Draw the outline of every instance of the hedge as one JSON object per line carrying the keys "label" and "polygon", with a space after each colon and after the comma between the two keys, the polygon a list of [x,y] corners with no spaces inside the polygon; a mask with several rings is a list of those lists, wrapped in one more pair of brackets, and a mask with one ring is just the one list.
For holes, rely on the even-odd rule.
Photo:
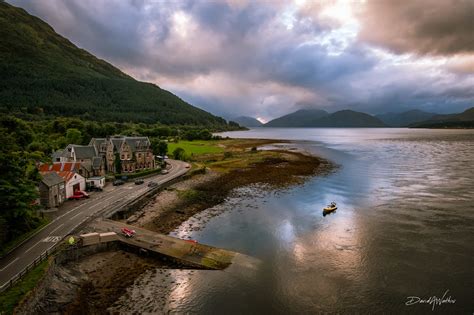
{"label": "hedge", "polygon": [[125,176],[129,179],[132,179],[140,177],[161,172],[161,168],[156,168],[158,169],[147,170],[139,172],[133,173],[115,174],[115,178],[118,179],[123,179],[121,178]]}

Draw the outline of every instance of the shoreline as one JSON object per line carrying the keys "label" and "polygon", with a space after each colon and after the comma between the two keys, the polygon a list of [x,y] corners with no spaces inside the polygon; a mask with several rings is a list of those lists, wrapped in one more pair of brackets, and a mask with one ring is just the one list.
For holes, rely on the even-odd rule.
{"label": "shoreline", "polygon": [[[321,158],[294,150],[294,142],[262,139],[241,139],[237,141],[229,140],[221,140],[218,145],[229,145],[225,152],[195,157],[194,164],[206,168],[205,174],[197,174],[181,181],[160,192],[145,206],[123,221],[135,225],[160,233],[168,234],[178,228],[190,218],[226,201],[239,188],[257,185],[262,190],[279,190],[302,184],[307,180],[315,176],[324,176],[334,169],[334,165]],[[92,312],[107,312],[108,308],[115,307],[121,296],[126,293],[128,287],[142,274],[148,270],[154,269],[161,273],[165,269],[187,269],[165,260],[153,260],[123,251],[97,253],[74,263],[69,263],[67,267],[72,273],[81,275],[75,285],[76,289],[74,300],[68,302],[67,313],[71,314],[80,313],[85,310]],[[291,144],[293,147],[287,149],[253,150],[253,148],[278,143]],[[50,293],[49,299],[64,305],[64,296]],[[202,218],[204,224],[219,213],[211,213]],[[64,277],[56,277],[57,286],[61,288],[61,282]],[[190,222],[189,229],[199,229]]]}

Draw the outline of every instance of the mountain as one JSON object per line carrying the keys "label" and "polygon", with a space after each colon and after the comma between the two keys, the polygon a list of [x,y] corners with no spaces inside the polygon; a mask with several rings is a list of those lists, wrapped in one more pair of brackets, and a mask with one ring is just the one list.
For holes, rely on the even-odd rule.
{"label": "mountain", "polygon": [[236,122],[240,125],[246,127],[261,127],[263,124],[255,118],[247,116],[242,116],[232,119],[232,121]]}
{"label": "mountain", "polygon": [[313,126],[314,122],[328,115],[327,111],[315,109],[302,109],[297,111],[283,116],[270,121],[265,124],[264,127],[309,127]]}
{"label": "mountain", "polygon": [[348,110],[341,110],[321,119],[316,122],[314,126],[321,127],[387,127],[380,119],[365,113]]}
{"label": "mountain", "polygon": [[383,121],[386,125],[394,127],[404,127],[409,125],[415,123],[427,120],[438,114],[435,113],[425,112],[420,110],[412,110],[399,113],[393,113],[391,112],[374,116]]}
{"label": "mountain", "polygon": [[379,119],[371,115],[350,110],[344,110],[329,114],[327,112],[320,110],[300,110],[296,112],[276,119],[264,125],[266,127],[386,127],[386,125]]}
{"label": "mountain", "polygon": [[474,128],[474,107],[472,107],[459,114],[437,115],[434,116],[428,120],[410,125],[410,127],[423,128]]}
{"label": "mountain", "polygon": [[150,83],[139,82],[108,63],[79,48],[65,38],[56,33],[53,28],[40,19],[29,14],[24,10],[0,1],[0,112],[7,113],[22,111],[32,114],[42,113],[47,116],[76,116],[87,119],[122,122],[128,121],[154,123],[211,126],[222,128],[228,127],[225,120],[192,106],[173,94]]}

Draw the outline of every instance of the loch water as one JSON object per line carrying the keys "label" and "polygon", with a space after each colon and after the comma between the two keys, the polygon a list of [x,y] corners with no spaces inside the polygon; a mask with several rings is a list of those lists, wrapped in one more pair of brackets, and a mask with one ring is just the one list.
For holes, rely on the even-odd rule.
{"label": "loch water", "polygon": [[[205,271],[171,270],[166,275],[150,272],[144,275],[129,289],[127,307],[131,311],[214,314],[306,314],[315,313],[458,314],[474,312],[474,131],[467,130],[301,128],[256,128],[248,131],[230,132],[222,135],[237,138],[285,139],[289,143],[277,144],[286,148],[303,150],[332,161],[339,167],[327,176],[310,178],[305,184],[282,191],[261,191],[253,187],[243,188],[236,197],[217,207],[221,214],[208,219],[201,229],[191,229],[188,221],[175,231],[174,235],[190,237],[204,243],[237,251],[259,259],[260,263],[255,269],[247,270],[232,267],[224,271]],[[323,217],[322,208],[332,201],[338,202],[338,211]],[[423,303],[410,304],[411,297],[419,297]],[[157,303],[156,295],[165,296]]]}

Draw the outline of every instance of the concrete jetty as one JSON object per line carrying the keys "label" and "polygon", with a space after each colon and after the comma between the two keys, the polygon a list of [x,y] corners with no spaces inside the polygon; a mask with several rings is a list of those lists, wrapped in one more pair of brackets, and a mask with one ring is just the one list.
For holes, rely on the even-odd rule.
{"label": "concrete jetty", "polygon": [[[118,235],[117,240],[123,243],[144,249],[147,251],[153,252],[179,260],[189,265],[201,268],[221,270],[234,263],[244,267],[254,269],[258,263],[256,259],[239,253],[203,244],[192,242],[147,230],[142,228],[111,220],[105,219],[94,222],[92,225],[97,232],[114,232]],[[120,230],[124,228],[137,231],[133,237],[125,237]]]}

